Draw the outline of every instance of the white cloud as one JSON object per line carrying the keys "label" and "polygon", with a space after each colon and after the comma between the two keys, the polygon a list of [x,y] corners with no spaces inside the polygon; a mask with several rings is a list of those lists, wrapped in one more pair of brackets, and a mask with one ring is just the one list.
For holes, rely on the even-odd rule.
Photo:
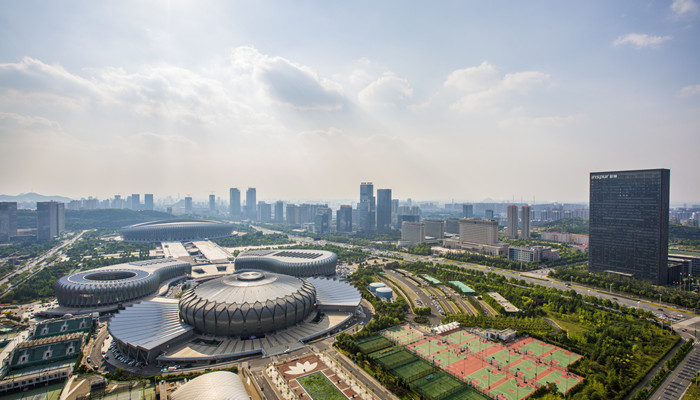
{"label": "white cloud", "polygon": [[613,43],[614,46],[627,45],[632,45],[638,48],[650,47],[655,48],[659,47],[662,43],[671,39],[671,36],[656,36],[644,34],[635,33],[631,33],[626,35],[618,37]]}
{"label": "white cloud", "polygon": [[696,2],[692,0],[674,0],[671,6],[672,11],[679,16],[686,14],[693,14],[699,12],[700,8]]}
{"label": "white cloud", "polygon": [[407,79],[398,77],[390,73],[385,73],[382,77],[372,82],[359,92],[358,97],[361,104],[368,106],[394,106],[398,103],[412,97],[413,95],[413,90]]}
{"label": "white cloud", "polygon": [[687,86],[683,88],[679,91],[679,94],[684,97],[692,96],[695,95],[700,94],[700,84],[695,84],[697,85],[693,85]]}
{"label": "white cloud", "polygon": [[479,66],[452,71],[444,83],[444,87],[452,87],[468,93],[457,102],[451,105],[451,109],[466,110],[473,110],[486,107],[494,107],[517,95],[527,95],[537,88],[545,84],[550,78],[549,74],[538,71],[526,71],[506,74],[500,79],[498,71],[494,66],[485,61]]}

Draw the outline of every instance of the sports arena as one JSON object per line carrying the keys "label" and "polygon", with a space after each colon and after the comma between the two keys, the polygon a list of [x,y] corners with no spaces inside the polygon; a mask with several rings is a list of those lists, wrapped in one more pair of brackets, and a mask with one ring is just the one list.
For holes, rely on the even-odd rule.
{"label": "sports arena", "polygon": [[59,278],[55,284],[55,292],[60,306],[70,308],[93,309],[130,302],[154,293],[162,283],[169,279],[191,274],[191,264],[172,259],[153,259],[109,266],[81,272]]}
{"label": "sports arena", "polygon": [[188,241],[217,238],[230,236],[234,229],[232,224],[214,221],[185,219],[174,219],[170,220],[155,221],[137,224],[125,227],[120,230],[121,235],[124,241],[131,242],[157,242],[180,241]]}
{"label": "sports arena", "polygon": [[336,254],[330,251],[316,250],[282,249],[284,250],[261,250],[249,251],[239,254],[235,261],[235,270],[239,271],[251,269],[262,270],[271,272],[299,277],[322,276],[335,275],[338,258]]}

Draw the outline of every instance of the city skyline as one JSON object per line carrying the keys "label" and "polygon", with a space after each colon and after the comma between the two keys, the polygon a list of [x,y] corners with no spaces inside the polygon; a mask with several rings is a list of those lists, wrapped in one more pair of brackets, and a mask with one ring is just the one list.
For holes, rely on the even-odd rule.
{"label": "city skyline", "polygon": [[0,12],[0,193],[11,195],[30,192],[79,198],[149,193],[206,199],[209,193],[226,200],[229,187],[256,187],[261,200],[356,199],[358,182],[373,182],[399,199],[517,202],[587,202],[589,172],[666,168],[672,170],[671,203],[700,203],[695,152],[700,146],[700,27],[700,5],[694,0],[671,0],[647,4],[602,2],[570,3],[418,3],[291,4],[228,2],[75,2],[70,5],[31,1],[7,4]]}

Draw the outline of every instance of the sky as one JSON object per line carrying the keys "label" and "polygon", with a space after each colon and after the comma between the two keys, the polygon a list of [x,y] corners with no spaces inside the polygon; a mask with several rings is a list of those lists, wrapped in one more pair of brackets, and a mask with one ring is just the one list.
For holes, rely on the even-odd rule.
{"label": "sky", "polygon": [[0,8],[0,192],[108,198],[116,194],[154,193],[156,197],[191,195],[203,199],[211,193],[226,199],[229,187],[257,187],[258,200],[358,199],[360,182],[371,181],[378,188],[392,188],[394,198],[421,200],[586,202],[590,172],[653,168],[671,169],[671,202],[700,202],[700,4],[697,0],[615,1],[365,1],[345,2],[323,1],[29,1],[3,2]]}

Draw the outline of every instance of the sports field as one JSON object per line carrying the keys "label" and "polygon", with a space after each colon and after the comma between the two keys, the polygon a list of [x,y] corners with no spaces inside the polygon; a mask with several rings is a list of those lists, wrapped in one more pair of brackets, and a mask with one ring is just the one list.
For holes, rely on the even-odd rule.
{"label": "sports field", "polygon": [[299,383],[313,400],[346,400],[347,398],[326,378],[322,372],[318,372],[296,379]]}
{"label": "sports field", "polygon": [[416,342],[424,337],[423,333],[406,325],[402,325],[397,327],[396,327],[385,330],[382,334],[389,339],[401,345],[407,345]]}
{"label": "sports field", "polygon": [[[463,329],[441,335],[425,336],[405,346],[407,349],[439,368],[479,389],[489,397],[504,400],[518,400],[524,398],[537,388],[550,382],[556,382],[560,392],[564,393],[580,382],[582,378],[566,371],[566,367],[582,356],[532,338],[522,338],[507,344],[492,342]],[[395,330],[403,333],[402,338],[409,333],[405,326]],[[385,336],[400,344],[399,339],[392,339],[385,331]],[[421,374],[415,371],[413,377]]]}

